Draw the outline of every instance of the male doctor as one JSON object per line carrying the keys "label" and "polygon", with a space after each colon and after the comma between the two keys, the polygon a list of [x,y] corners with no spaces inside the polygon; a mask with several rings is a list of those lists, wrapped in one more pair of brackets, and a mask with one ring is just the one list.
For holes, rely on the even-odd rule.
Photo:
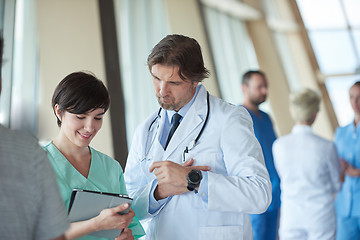
{"label": "male doctor", "polygon": [[151,75],[156,96],[161,108],[144,121],[136,130],[125,170],[125,179],[130,195],[138,205],[144,206],[142,210],[135,213],[141,219],[150,218],[146,239],[212,240],[252,239],[252,230],[249,215],[265,212],[271,201],[271,185],[260,146],[254,134],[251,118],[243,107],[234,106],[209,94],[199,82],[210,75],[204,65],[201,50],[196,40],[182,35],[167,35],[156,45],[148,57],[147,62]]}

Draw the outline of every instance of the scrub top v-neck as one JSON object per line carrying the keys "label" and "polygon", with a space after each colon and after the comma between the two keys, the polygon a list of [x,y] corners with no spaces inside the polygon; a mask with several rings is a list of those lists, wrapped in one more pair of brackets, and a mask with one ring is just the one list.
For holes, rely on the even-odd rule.
{"label": "scrub top v-neck", "polygon": [[[82,175],[65,157],[56,147],[52,142],[51,142],[43,147],[48,153],[48,157],[53,167],[56,177],[60,192],[67,209],[68,209],[72,191],[75,188],[93,191],[109,192],[119,194],[127,194],[126,187],[124,180],[122,168],[118,162],[110,157],[96,150],[89,146],[91,153],[91,162],[89,172],[87,178]],[[139,222],[135,216],[129,227],[132,231],[135,238],[142,236],[144,232]],[[102,239],[91,236],[86,236],[86,238],[80,238],[83,239]]]}

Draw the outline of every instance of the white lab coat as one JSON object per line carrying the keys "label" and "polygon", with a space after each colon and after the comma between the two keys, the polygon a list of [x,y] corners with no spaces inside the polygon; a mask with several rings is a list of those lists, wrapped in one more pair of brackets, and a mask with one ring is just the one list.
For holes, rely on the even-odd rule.
{"label": "white lab coat", "polygon": [[[280,229],[279,231],[280,239],[290,239],[294,232],[302,231],[310,236],[315,235],[317,236],[311,239],[335,239],[336,221],[334,206],[334,194],[340,190],[341,185],[339,180],[340,174],[340,165],[334,144],[312,133],[311,127],[304,125],[295,125],[291,134],[278,138],[273,145],[273,153],[275,166],[280,177],[281,185],[281,200]],[[300,239],[308,239],[304,237]]]}
{"label": "white lab coat", "polygon": [[147,239],[163,239],[222,240],[233,240],[252,239],[252,229],[248,214],[263,213],[271,203],[271,185],[260,146],[254,134],[250,116],[244,108],[231,105],[213,96],[210,96],[210,112],[207,124],[196,146],[187,154],[186,159],[194,158],[194,165],[207,165],[212,168],[208,175],[208,203],[204,202],[200,196],[194,192],[189,192],[179,195],[171,196],[165,205],[153,215],[149,214],[149,193],[156,175],[149,172],[150,165],[155,161],[169,160],[181,164],[184,149],[191,141],[195,139],[204,123],[207,111],[206,88],[201,85],[197,97],[174,134],[165,152],[159,141],[165,117],[165,111],[161,111],[159,120],[154,122],[149,134],[148,128],[157,115],[157,111],[137,128],[129,154],[125,171],[125,180],[130,196],[135,198],[134,204],[138,207],[142,205],[142,211],[137,210],[136,214],[140,219],[151,218],[147,234]]}

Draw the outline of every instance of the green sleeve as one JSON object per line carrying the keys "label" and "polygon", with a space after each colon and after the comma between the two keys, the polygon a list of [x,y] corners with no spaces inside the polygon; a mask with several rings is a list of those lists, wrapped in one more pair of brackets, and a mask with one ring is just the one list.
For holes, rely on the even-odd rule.
{"label": "green sleeve", "polygon": [[[132,231],[132,233],[135,239],[137,239],[145,235],[145,232],[142,226],[137,217],[138,216],[135,216],[129,226],[129,227]],[[126,188],[125,182],[124,180],[124,176],[122,170],[119,171],[121,171],[120,174],[119,183],[120,181],[120,192],[123,193],[127,193]],[[121,170],[121,167],[120,168]]]}

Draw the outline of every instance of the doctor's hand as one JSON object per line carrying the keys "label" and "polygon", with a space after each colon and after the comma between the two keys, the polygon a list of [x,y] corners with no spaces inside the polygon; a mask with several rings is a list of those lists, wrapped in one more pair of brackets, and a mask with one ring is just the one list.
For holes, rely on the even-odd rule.
{"label": "doctor's hand", "polygon": [[187,180],[187,176],[189,172],[193,169],[205,171],[209,171],[211,167],[207,166],[192,166],[194,160],[192,159],[182,165],[175,163],[171,161],[164,161],[154,162],[150,167],[149,171],[154,173],[158,181],[158,184],[154,192],[154,196],[156,200],[160,200],[172,195],[178,195],[183,193],[188,192],[187,185],[188,185]]}

